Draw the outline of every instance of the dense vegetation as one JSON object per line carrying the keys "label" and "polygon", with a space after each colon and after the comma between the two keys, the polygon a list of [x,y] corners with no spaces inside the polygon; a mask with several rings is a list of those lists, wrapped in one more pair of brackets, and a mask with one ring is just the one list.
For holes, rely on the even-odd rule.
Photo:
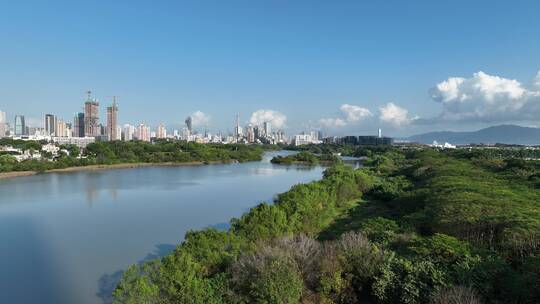
{"label": "dense vegetation", "polygon": [[293,146],[295,145],[285,146],[284,149],[294,151],[305,151],[320,155],[325,155],[340,154],[344,156],[351,156],[356,157],[369,156],[375,153],[382,153],[392,148],[389,146],[364,146],[348,144],[307,144],[309,145]]}
{"label": "dense vegetation", "polygon": [[328,165],[340,161],[339,157],[328,154],[316,155],[307,151],[303,151],[298,153],[284,156],[279,155],[272,158],[271,162],[275,164],[282,164],[286,165],[295,164],[301,164],[312,165],[323,164]]}
{"label": "dense vegetation", "polygon": [[370,167],[357,170],[338,164],[326,170],[322,180],[294,186],[288,192],[278,195],[273,204],[260,204],[232,222],[229,231],[210,229],[187,233],[185,240],[173,253],[161,259],[129,267],[114,293],[115,303],[435,303],[540,303],[540,170],[540,162],[496,158],[489,154],[428,150],[418,151],[393,151],[372,155],[367,163]]}
{"label": "dense vegetation", "polygon": [[[59,147],[66,150],[70,153],[61,153],[53,160],[48,159],[16,161],[12,155],[0,155],[0,172],[19,171],[42,171],[70,167],[103,164],[134,163],[163,163],[210,162],[247,161],[260,160],[263,152],[263,147],[242,145],[200,144],[192,142],[172,141],[162,141],[153,142],[131,141],[96,142],[90,144],[81,152],[78,147],[73,145]],[[19,141],[8,139],[2,139],[0,145],[11,145],[24,151],[29,150],[40,151],[41,143],[33,141]],[[46,158],[52,157],[47,152],[41,151]],[[82,157],[78,157],[80,153]]]}

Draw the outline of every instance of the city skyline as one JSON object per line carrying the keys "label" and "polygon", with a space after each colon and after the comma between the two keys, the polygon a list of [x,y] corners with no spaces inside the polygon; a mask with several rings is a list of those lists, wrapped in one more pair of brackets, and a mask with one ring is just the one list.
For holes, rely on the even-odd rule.
{"label": "city skyline", "polygon": [[[15,116],[15,121],[12,126],[5,118],[5,112],[0,111],[0,138],[6,137],[30,140],[41,140],[74,144],[83,147],[90,143],[97,141],[115,141],[119,140],[128,141],[134,140],[147,141],[166,139],[192,141],[203,143],[226,143],[265,144],[287,143],[291,139],[286,137],[283,130],[285,118],[281,114],[270,111],[256,111],[245,126],[240,126],[239,117],[237,113],[234,133],[220,131],[210,132],[208,128],[208,117],[203,113],[199,111],[190,115],[184,120],[185,126],[178,129],[170,126],[171,132],[167,132],[167,126],[162,122],[153,127],[144,121],[134,125],[126,124],[120,125],[118,121],[119,109],[116,96],[112,96],[112,103],[105,107],[105,122],[100,121],[102,119],[99,100],[92,95],[92,90],[87,90],[84,105],[84,112],[80,112],[74,115],[73,122],[66,122],[62,117],[48,113],[44,115],[42,126],[30,126],[25,123],[25,116],[19,114]],[[309,138],[308,142],[318,143],[322,142],[321,131],[315,132],[311,130],[306,133]],[[193,126],[204,126],[204,133]],[[272,123],[280,127],[272,131]]]}
{"label": "city skyline", "polygon": [[[208,123],[210,116],[204,113],[197,111],[188,115],[183,122],[179,121],[171,123],[164,123],[163,121],[153,124],[148,124],[147,120],[118,122],[118,114],[119,110],[117,100],[117,96],[112,96],[110,105],[101,104],[100,99],[92,97],[92,91],[86,91],[87,97],[82,103],[83,104],[81,112],[74,112],[73,119],[73,123],[69,122],[74,128],[78,127],[78,120],[83,127],[80,137],[89,136],[96,136],[100,135],[99,128],[104,128],[108,131],[107,135],[113,133],[112,126],[120,126],[128,124],[136,124],[143,123],[148,126],[156,128],[174,129],[186,129],[190,132],[199,132],[202,130],[209,131],[208,127]],[[273,122],[277,125],[279,130],[284,130],[286,118],[281,113],[270,110],[260,110],[253,113],[247,121],[241,123],[237,113],[235,123],[242,128],[252,125],[258,126],[267,131]],[[42,115],[45,119],[32,118],[32,122],[24,124],[25,126],[34,128],[43,129],[45,135],[56,136],[56,127],[59,120],[64,121],[60,115],[52,114],[56,111],[51,111]],[[9,121],[9,112],[0,110],[3,116],[0,123],[5,123],[12,127],[16,124]],[[213,131],[221,133],[225,132],[236,133],[236,131],[214,129]],[[21,117],[28,119],[25,113],[14,114],[14,118]],[[230,125],[228,129],[232,129]]]}

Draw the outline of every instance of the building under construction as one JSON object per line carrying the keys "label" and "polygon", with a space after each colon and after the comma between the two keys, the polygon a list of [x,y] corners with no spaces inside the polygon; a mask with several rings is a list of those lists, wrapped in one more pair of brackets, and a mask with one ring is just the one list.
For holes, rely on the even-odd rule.
{"label": "building under construction", "polygon": [[99,125],[99,103],[97,99],[91,99],[91,91],[87,91],[88,98],[85,103],[84,110],[84,119],[85,137],[93,137],[101,135],[101,129]]}
{"label": "building under construction", "polygon": [[119,138],[117,132],[117,127],[118,109],[116,101],[116,96],[113,96],[113,103],[111,106],[107,107],[107,136],[109,141],[118,140]]}

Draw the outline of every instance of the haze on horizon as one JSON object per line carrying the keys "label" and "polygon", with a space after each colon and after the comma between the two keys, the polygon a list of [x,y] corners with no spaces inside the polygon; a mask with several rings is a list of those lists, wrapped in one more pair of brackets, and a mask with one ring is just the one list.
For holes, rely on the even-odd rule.
{"label": "haze on horizon", "polygon": [[0,107],[11,123],[15,114],[24,114],[29,124],[40,124],[45,113],[53,113],[69,121],[81,108],[89,88],[102,103],[102,117],[112,95],[119,95],[120,123],[182,124],[185,116],[195,114],[198,125],[208,125],[211,130],[231,131],[238,113],[243,123],[271,121],[273,126],[285,128],[288,133],[321,128],[330,134],[373,133],[380,127],[389,135],[400,136],[435,130],[472,130],[495,124],[508,123],[531,126],[540,126],[540,23],[537,15],[540,5],[537,1],[459,1],[448,3],[429,1],[387,1],[383,3],[308,1],[162,1],[153,3],[141,1],[21,1],[5,3],[0,13]]}

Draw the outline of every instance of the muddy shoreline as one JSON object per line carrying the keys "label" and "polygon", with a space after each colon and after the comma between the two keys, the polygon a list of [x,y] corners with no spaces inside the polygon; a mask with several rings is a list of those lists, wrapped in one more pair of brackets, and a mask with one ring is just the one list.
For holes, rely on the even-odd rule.
{"label": "muddy shoreline", "polygon": [[98,171],[103,170],[124,169],[144,167],[168,167],[191,166],[196,166],[210,164],[219,164],[236,163],[237,161],[234,160],[230,161],[211,161],[207,162],[199,161],[185,162],[145,163],[124,163],[107,165],[106,164],[83,166],[70,167],[58,169],[53,169],[41,172],[37,171],[20,171],[4,172],[0,173],[0,180],[25,176],[29,176],[38,174],[55,173],[64,173],[84,171]]}

